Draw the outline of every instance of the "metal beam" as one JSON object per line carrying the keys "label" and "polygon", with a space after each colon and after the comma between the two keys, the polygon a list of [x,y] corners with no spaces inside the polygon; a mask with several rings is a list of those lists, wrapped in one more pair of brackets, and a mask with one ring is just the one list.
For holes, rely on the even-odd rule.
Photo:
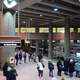
{"label": "metal beam", "polygon": [[[20,3],[19,4],[20,10],[21,10],[32,5],[33,4],[40,2],[42,0],[25,0]],[[18,6],[18,5],[13,9],[17,10]]]}
{"label": "metal beam", "polygon": [[61,15],[64,16],[69,16],[70,14],[69,13],[65,13],[57,11],[57,12],[53,10],[54,11],[51,10],[38,7],[32,7],[34,6],[30,7],[29,8],[39,11],[49,13],[54,14],[58,15],[57,14],[61,16]]}
{"label": "metal beam", "polygon": [[[39,18],[32,17],[33,20],[45,21],[49,21],[53,19],[49,19],[45,18],[47,19]],[[31,17],[28,16],[24,17],[26,16],[22,17],[20,17],[20,20],[27,20]],[[18,18],[17,16],[16,20]]]}
{"label": "metal beam", "polygon": [[72,4],[80,7],[80,2],[76,2],[71,0],[62,0],[60,1],[64,1],[64,2]]}
{"label": "metal beam", "polygon": [[[60,9],[71,12],[75,13],[80,14],[80,11],[74,10],[62,5],[56,4],[56,3],[52,5],[53,4],[43,2],[39,2],[39,4],[44,5],[51,7]],[[63,0],[61,0],[63,1],[65,1]],[[68,0],[65,0],[66,1]],[[70,1],[71,0],[69,0],[69,1]],[[80,4],[79,3],[79,5],[80,5]]]}
{"label": "metal beam", "polygon": [[56,18],[44,16],[44,17],[37,16],[24,14],[21,14],[20,17],[22,16],[23,18],[25,15],[25,19],[26,17],[33,18],[38,18],[51,20],[56,20]]}
{"label": "metal beam", "polygon": [[40,15],[40,14],[44,16],[48,16],[54,18],[61,18],[61,17],[56,15],[47,13],[35,11],[35,12],[28,10],[20,10],[24,13],[29,13],[37,15],[41,16]]}

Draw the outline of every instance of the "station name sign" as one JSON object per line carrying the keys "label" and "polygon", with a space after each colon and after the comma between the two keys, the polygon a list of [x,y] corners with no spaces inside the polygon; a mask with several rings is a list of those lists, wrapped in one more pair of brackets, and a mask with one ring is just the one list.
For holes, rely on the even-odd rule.
{"label": "station name sign", "polygon": [[20,46],[21,42],[0,42],[0,47],[7,46]]}

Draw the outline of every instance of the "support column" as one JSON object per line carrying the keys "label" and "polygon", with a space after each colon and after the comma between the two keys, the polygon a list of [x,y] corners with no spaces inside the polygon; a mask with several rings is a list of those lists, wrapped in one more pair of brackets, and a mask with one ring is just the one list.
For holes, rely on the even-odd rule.
{"label": "support column", "polygon": [[[39,53],[39,40],[36,40],[36,55],[40,54]],[[37,26],[36,28],[36,33],[40,32],[39,31],[39,28]]]}
{"label": "support column", "polygon": [[53,56],[53,53],[52,45],[53,37],[53,32],[52,25],[50,25],[49,28],[49,36],[48,34],[49,39],[49,43],[47,44],[49,44],[48,51],[48,56],[51,60]]}
{"label": "support column", "polygon": [[[78,28],[74,28],[74,32],[77,33],[78,32]],[[74,43],[77,43],[77,40],[74,40]]]}
{"label": "support column", "polygon": [[[6,9],[4,13],[0,18],[2,18],[2,22],[0,24],[2,24],[2,26],[0,26],[0,36],[5,36],[3,37],[8,36],[15,36],[15,15],[14,11],[10,11],[9,9],[9,11],[7,10]],[[3,65],[5,61],[10,60],[10,57],[14,57],[15,51],[15,47],[13,46],[7,46],[5,47],[1,47],[0,49],[1,63],[1,67]],[[11,40],[0,40],[2,42],[7,42],[5,41],[9,42],[13,40]]]}
{"label": "support column", "polygon": [[64,55],[67,56],[70,54],[70,28],[69,27],[65,27],[64,40]]}

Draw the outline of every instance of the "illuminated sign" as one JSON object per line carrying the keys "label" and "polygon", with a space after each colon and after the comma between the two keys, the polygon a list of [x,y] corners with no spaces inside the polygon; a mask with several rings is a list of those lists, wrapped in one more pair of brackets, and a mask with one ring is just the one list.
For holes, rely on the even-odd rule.
{"label": "illuminated sign", "polygon": [[5,46],[20,46],[21,43],[19,42],[0,42],[0,47]]}
{"label": "illuminated sign", "polygon": [[39,32],[42,33],[48,33],[49,32],[49,28],[39,28]]}
{"label": "illuminated sign", "polygon": [[53,28],[53,33],[57,32],[56,31],[56,28]]}
{"label": "illuminated sign", "polygon": [[[20,32],[25,33],[25,32],[30,33],[35,33],[35,28],[20,28]],[[15,32],[19,32],[19,28],[17,28],[16,27]]]}
{"label": "illuminated sign", "polygon": [[70,28],[70,32],[74,32],[74,28]]}
{"label": "illuminated sign", "polygon": [[64,33],[65,29],[64,31],[65,28],[57,28],[57,32],[59,32]]}
{"label": "illuminated sign", "polygon": [[80,28],[78,28],[78,32],[80,32]]}

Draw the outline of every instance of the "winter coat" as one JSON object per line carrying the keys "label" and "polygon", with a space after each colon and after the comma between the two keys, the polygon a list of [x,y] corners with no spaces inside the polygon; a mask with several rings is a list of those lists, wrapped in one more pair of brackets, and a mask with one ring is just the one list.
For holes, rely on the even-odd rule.
{"label": "winter coat", "polygon": [[52,62],[48,62],[48,68],[50,71],[54,70],[54,64],[53,66]]}
{"label": "winter coat", "polygon": [[5,63],[3,66],[3,75],[6,76],[7,76],[8,70],[7,72],[8,64],[9,63]]}
{"label": "winter coat", "polygon": [[74,71],[74,62],[70,62],[69,65],[69,73],[73,73]]}
{"label": "winter coat", "polygon": [[12,69],[8,71],[8,79],[11,80],[16,80],[17,73],[15,69],[12,68]]}
{"label": "winter coat", "polygon": [[57,68],[58,70],[62,70],[62,65],[61,61],[58,61],[57,64]]}

